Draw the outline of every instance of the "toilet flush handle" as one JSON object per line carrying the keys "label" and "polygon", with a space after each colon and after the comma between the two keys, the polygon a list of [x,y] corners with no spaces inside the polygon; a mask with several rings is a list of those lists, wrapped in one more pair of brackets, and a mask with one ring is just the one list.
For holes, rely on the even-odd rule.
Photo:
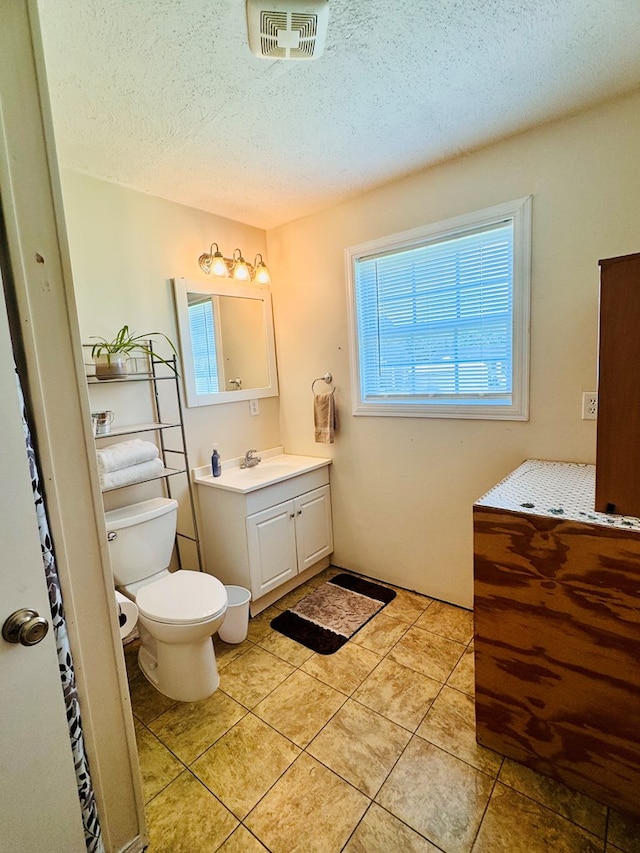
{"label": "toilet flush handle", "polygon": [[110,542],[116,539],[117,537],[117,532],[113,531],[107,531],[107,540]]}

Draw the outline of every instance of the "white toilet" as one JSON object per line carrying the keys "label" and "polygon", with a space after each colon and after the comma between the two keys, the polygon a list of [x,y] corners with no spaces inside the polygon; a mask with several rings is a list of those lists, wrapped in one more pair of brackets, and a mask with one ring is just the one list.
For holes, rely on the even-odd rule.
{"label": "white toilet", "polygon": [[218,688],[219,680],[212,637],[223,621],[228,604],[227,593],[223,584],[211,575],[197,571],[181,570],[171,573],[168,569],[175,538],[178,502],[172,499],[156,498],[105,512],[110,555],[116,588],[136,603],[139,611],[138,621],[141,643],[138,659],[141,670],[157,690],[171,698],[181,701],[196,701],[206,698]]}

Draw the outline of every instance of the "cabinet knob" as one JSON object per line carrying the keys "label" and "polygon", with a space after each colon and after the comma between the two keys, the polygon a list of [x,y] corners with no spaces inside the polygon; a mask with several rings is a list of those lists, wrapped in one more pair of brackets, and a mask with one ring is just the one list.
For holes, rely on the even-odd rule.
{"label": "cabinet knob", "polygon": [[290,513],[290,517],[291,519],[295,518],[295,513],[291,512],[293,513]]}
{"label": "cabinet knob", "polygon": [[298,515],[302,514],[302,509],[299,509],[296,514]]}

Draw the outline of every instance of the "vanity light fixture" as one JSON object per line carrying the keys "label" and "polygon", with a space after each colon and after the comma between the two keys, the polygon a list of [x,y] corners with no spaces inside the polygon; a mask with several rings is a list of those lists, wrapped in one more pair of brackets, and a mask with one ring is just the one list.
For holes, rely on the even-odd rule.
{"label": "vanity light fixture", "polygon": [[210,252],[202,254],[198,260],[200,268],[207,274],[211,274],[221,277],[232,277],[237,281],[247,282],[252,281],[258,284],[265,285],[271,284],[270,274],[261,254],[257,253],[253,265],[245,260],[240,249],[236,247],[231,258],[225,258],[219,250],[218,244],[214,242],[210,248]]}

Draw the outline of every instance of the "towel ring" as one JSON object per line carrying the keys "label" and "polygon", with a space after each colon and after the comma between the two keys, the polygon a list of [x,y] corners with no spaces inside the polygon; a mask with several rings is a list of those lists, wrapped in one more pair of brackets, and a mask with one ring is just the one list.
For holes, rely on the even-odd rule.
{"label": "towel ring", "polygon": [[[330,384],[333,382],[333,378],[332,373],[328,372],[323,375],[313,380],[311,388],[312,388],[312,393],[315,393],[314,387],[316,382],[320,381],[324,381],[325,383]],[[331,393],[335,392],[335,387],[331,388]]]}

